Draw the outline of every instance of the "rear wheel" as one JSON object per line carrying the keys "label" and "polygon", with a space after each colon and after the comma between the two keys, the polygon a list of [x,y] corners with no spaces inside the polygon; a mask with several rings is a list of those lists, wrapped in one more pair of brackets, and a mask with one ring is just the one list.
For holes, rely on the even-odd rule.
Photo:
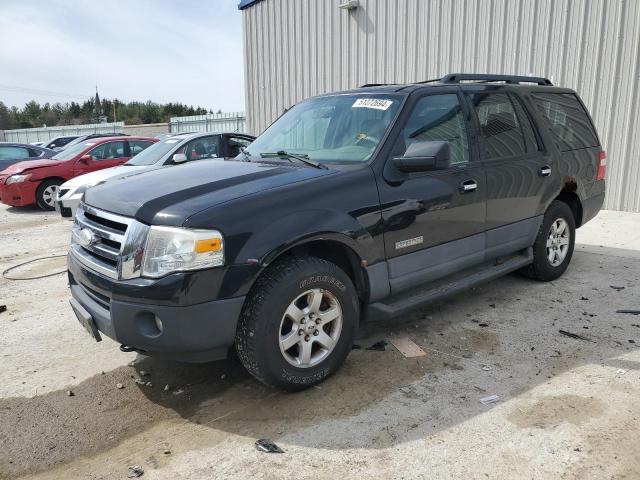
{"label": "rear wheel", "polygon": [[39,208],[43,210],[54,210],[54,204],[56,192],[58,188],[62,183],[62,181],[55,179],[49,179],[42,182],[38,187],[36,191],[36,202]]}
{"label": "rear wheel", "polygon": [[540,281],[551,281],[561,276],[567,268],[572,257],[575,241],[575,219],[572,211],[566,203],[555,200],[547,210],[533,247],[534,262],[520,271],[526,276]]}
{"label": "rear wheel", "polygon": [[284,390],[300,390],[315,385],[336,371],[350,351],[357,325],[359,310],[357,293],[348,275],[334,264],[316,257],[290,257],[281,260],[270,267],[257,282],[248,297],[240,319],[236,335],[236,348],[239,358],[250,373],[263,383]]}

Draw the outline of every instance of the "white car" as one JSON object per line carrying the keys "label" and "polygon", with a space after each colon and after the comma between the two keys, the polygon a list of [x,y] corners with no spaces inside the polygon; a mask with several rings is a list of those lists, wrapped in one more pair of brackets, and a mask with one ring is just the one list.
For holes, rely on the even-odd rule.
{"label": "white car", "polygon": [[84,196],[85,191],[89,188],[113,178],[120,178],[145,171],[202,159],[218,158],[222,159],[235,157],[256,138],[247,134],[229,133],[207,133],[191,133],[174,135],[154,144],[133,157],[123,165],[96,171],[73,178],[60,186],[57,191],[54,202],[55,208],[63,217],[69,220],[73,220],[77,208]]}

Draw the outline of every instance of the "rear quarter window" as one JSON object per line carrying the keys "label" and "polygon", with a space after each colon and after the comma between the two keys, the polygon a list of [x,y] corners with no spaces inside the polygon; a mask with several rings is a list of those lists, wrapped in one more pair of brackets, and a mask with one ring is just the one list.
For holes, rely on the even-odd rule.
{"label": "rear quarter window", "polygon": [[598,146],[599,142],[595,131],[587,113],[575,94],[547,93],[533,93],[532,98],[539,111],[548,122],[552,134],[561,152]]}

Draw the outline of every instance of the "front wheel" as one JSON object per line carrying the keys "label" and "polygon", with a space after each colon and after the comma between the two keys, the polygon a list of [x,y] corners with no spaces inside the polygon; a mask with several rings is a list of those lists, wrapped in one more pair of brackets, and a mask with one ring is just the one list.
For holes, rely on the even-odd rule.
{"label": "front wheel", "polygon": [[56,194],[58,187],[63,183],[59,180],[55,179],[49,179],[42,182],[38,187],[36,191],[36,202],[39,208],[43,210],[54,210],[55,205],[54,204]]}
{"label": "front wheel", "polygon": [[573,253],[575,240],[575,219],[572,211],[566,203],[559,201],[553,201],[545,214],[533,248],[534,262],[520,271],[529,278],[545,281],[555,280],[563,274],[569,265]]}
{"label": "front wheel", "polygon": [[263,383],[284,390],[300,390],[317,384],[336,371],[350,352],[358,322],[359,306],[357,293],[348,275],[336,265],[317,257],[289,257],[278,261],[267,270],[257,282],[248,297],[239,322],[236,335],[236,348],[239,358],[250,373]]}

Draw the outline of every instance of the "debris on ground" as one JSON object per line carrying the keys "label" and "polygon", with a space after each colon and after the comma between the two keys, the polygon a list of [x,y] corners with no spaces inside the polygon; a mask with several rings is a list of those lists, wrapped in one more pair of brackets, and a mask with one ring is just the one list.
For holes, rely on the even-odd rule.
{"label": "debris on ground", "polygon": [[5,305],[0,305],[0,313],[5,312],[7,310],[7,306]]}
{"label": "debris on ground", "polygon": [[636,343],[635,340],[630,339],[629,338],[628,343],[634,344]]}
{"label": "debris on ground", "polygon": [[490,371],[491,369],[492,368],[488,365],[483,365],[482,368],[483,371]]}
{"label": "debris on ground", "polygon": [[500,397],[496,394],[481,398],[479,401],[484,405],[485,405],[496,402],[500,400]]}
{"label": "debris on ground", "polygon": [[618,286],[610,285],[610,289],[611,288],[618,291],[624,290],[626,288],[623,286]]}
{"label": "debris on ground", "polygon": [[391,343],[405,358],[423,357],[428,354],[408,337],[404,336],[405,337],[397,337],[389,339]]}
{"label": "debris on ground", "polygon": [[282,449],[269,439],[260,439],[255,442],[255,446],[257,450],[267,453],[285,453]]}
{"label": "debris on ground", "polygon": [[170,449],[164,449],[163,453],[164,455],[168,455],[172,453]]}
{"label": "debris on ground", "polygon": [[150,375],[150,373],[146,371],[142,370],[141,369],[139,373],[141,377],[142,376],[146,376]]}
{"label": "debris on ground", "polygon": [[166,384],[164,388],[164,391],[169,391],[170,389],[170,385],[168,384]]}
{"label": "debris on ground", "polygon": [[383,340],[382,340],[373,344],[366,348],[366,350],[377,351],[385,351],[386,349],[387,341]]}
{"label": "debris on ground", "polygon": [[66,393],[68,397],[69,396],[70,397],[75,396],[74,392],[72,390],[68,390]]}
{"label": "debris on ground", "polygon": [[585,341],[593,342],[592,340],[588,338],[578,334],[561,329],[560,328],[559,333],[568,337]]}
{"label": "debris on ground", "polygon": [[624,375],[627,371],[628,370],[622,369],[618,369],[616,373],[620,375]]}
{"label": "debris on ground", "polygon": [[173,395],[180,395],[184,393],[184,390],[183,389],[179,389],[177,390],[171,393],[173,393]]}
{"label": "debris on ground", "polygon": [[584,301],[588,301],[589,299],[588,297],[582,296],[581,296],[580,300]]}
{"label": "debris on ground", "polygon": [[486,323],[479,323],[479,325],[477,326],[482,327],[486,327],[490,326]]}
{"label": "debris on ground", "polygon": [[140,466],[136,465],[132,466],[129,466],[128,469],[127,477],[130,478],[137,478],[143,475],[144,474],[144,470]]}
{"label": "debris on ground", "polygon": [[494,308],[496,308],[496,304],[495,303],[493,304],[489,304],[489,307]]}
{"label": "debris on ground", "polygon": [[117,389],[123,389],[124,387],[125,386],[121,383],[117,383],[116,386]]}
{"label": "debris on ground", "polygon": [[622,310],[617,310],[616,313],[630,314],[635,315],[640,315],[640,310],[624,309],[620,309]]}
{"label": "debris on ground", "polygon": [[352,350],[360,350],[362,348],[361,345],[357,344],[353,344],[352,346]]}

